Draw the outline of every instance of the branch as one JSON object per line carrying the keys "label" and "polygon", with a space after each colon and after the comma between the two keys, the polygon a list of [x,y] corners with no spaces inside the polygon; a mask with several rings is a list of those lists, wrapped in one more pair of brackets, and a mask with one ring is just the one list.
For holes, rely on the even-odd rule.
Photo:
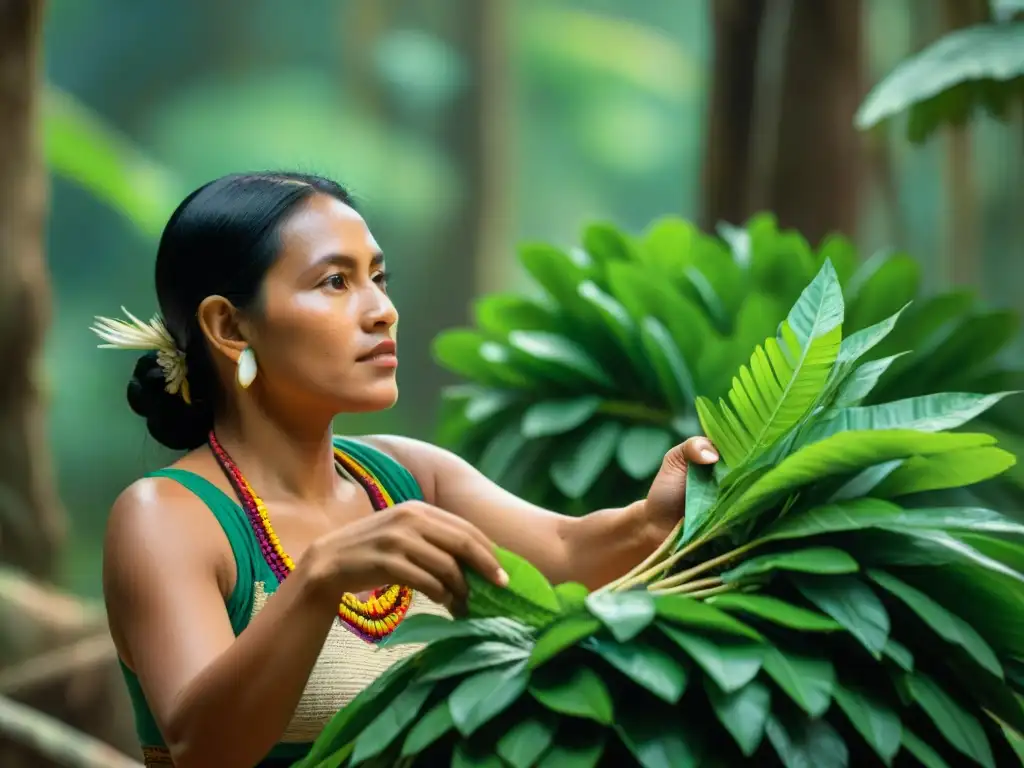
{"label": "branch", "polygon": [[42,757],[66,768],[144,768],[141,764],[100,741],[84,734],[49,716],[0,695],[0,733],[29,748]]}
{"label": "branch", "polygon": [[0,670],[0,695],[22,697],[26,691],[36,690],[48,684],[75,676],[116,660],[116,651],[108,632],[84,638],[68,646],[62,647],[40,654],[12,667]]}

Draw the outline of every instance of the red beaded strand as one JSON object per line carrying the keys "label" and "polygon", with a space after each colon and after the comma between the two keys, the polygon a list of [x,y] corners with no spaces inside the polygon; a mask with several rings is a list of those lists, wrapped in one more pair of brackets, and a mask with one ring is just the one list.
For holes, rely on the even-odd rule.
{"label": "red beaded strand", "polygon": [[[385,638],[397,627],[408,611],[412,597],[412,590],[406,586],[390,585],[373,591],[365,601],[350,593],[345,593],[340,601],[338,614],[343,625],[368,642],[375,643]],[[279,581],[283,581],[294,568],[294,562],[284,550],[272,526],[266,506],[261,498],[257,496],[236,465],[211,431],[208,439],[211,450],[235,491],[259,544],[262,555]],[[356,479],[369,495],[376,511],[394,505],[391,497],[375,477],[352,457],[335,447],[335,457]]]}

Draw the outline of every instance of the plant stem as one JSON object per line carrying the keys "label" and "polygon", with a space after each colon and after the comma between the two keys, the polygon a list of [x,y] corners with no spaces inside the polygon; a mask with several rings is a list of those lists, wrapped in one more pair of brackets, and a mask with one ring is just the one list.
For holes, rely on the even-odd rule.
{"label": "plant stem", "polygon": [[730,561],[743,554],[759,544],[761,542],[755,541],[741,546],[686,570],[650,585],[650,589],[662,589],[676,587],[690,581],[694,577]]}
{"label": "plant stem", "polygon": [[701,599],[728,592],[733,591],[738,588],[738,584],[730,583],[706,589],[702,589],[689,592],[686,591],[686,585],[667,589],[658,589],[654,593],[660,595],[677,595],[684,594],[693,599]]}
{"label": "plant stem", "polygon": [[597,592],[617,591],[623,583],[632,581],[635,576],[643,573],[650,568],[658,564],[660,560],[671,548],[684,523],[682,517],[655,551],[650,554],[640,563],[624,575],[597,590]]}
{"label": "plant stem", "polygon": [[623,581],[615,587],[615,591],[623,591],[647,582],[661,572],[671,567],[705,543],[705,539],[698,539],[685,546],[665,559]]}

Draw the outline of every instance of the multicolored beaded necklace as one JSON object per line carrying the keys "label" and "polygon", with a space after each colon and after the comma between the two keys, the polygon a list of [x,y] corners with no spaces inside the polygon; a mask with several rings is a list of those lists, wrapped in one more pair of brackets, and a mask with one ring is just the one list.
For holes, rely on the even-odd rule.
{"label": "multicolored beaded necklace", "polygon": [[[374,590],[364,601],[350,593],[343,593],[337,614],[343,625],[368,643],[378,643],[390,635],[406,615],[412,600],[412,590],[406,586],[391,585]],[[284,550],[273,528],[265,503],[253,490],[229,455],[211,430],[208,439],[211,450],[235,491],[259,543],[262,554],[280,584],[294,568],[294,562]],[[356,460],[335,446],[335,460],[350,473],[367,492],[376,511],[393,505],[393,500],[378,479]]]}

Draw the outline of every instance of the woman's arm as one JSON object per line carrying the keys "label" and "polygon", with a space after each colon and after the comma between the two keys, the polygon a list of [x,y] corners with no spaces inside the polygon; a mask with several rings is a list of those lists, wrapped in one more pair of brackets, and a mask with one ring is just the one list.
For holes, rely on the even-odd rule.
{"label": "woman's arm", "polygon": [[427,502],[466,519],[501,546],[523,556],[543,572],[552,583],[576,581],[596,589],[623,575],[657,548],[679,520],[684,510],[686,463],[713,464],[719,457],[706,437],[693,438],[669,451],[646,499],[621,508],[602,509],[580,518],[566,516],[535,506],[502,489],[462,459],[441,448],[413,439],[390,436],[375,436],[365,439],[394,457],[411,471],[422,487]]}
{"label": "woman's arm", "polygon": [[335,609],[307,569],[288,579],[236,640],[223,599],[234,576],[224,576],[234,562],[225,536],[202,503],[166,479],[146,479],[130,487],[113,505],[105,548],[104,583],[109,622],[121,656],[139,678],[148,703],[178,768],[247,768],[262,760],[289,723],[334,617]]}
{"label": "woman's arm", "polygon": [[112,509],[104,555],[104,588],[111,631],[123,661],[135,672],[177,768],[248,768],[263,758],[280,737],[291,720],[345,591],[357,592],[387,583],[405,583],[438,602],[451,605],[464,598],[466,587],[457,561],[466,562],[501,586],[506,578],[494,557],[490,542],[467,521],[420,503],[400,505],[332,531],[309,546],[290,575],[236,639],[224,605],[233,584],[235,567],[228,541],[209,511],[192,495],[169,479],[146,479],[135,484],[119,498]]}

